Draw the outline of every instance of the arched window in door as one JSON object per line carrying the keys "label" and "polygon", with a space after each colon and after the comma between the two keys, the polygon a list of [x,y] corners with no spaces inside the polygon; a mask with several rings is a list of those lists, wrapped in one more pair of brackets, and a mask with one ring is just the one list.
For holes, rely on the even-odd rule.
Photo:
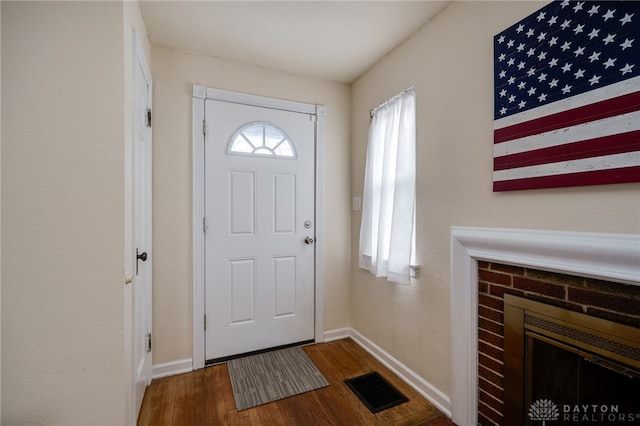
{"label": "arched window in door", "polygon": [[227,153],[233,155],[243,155],[280,158],[296,159],[297,157],[294,145],[286,134],[274,125],[269,123],[263,122],[257,123],[253,122],[240,127],[233,135],[229,142],[228,146]]}

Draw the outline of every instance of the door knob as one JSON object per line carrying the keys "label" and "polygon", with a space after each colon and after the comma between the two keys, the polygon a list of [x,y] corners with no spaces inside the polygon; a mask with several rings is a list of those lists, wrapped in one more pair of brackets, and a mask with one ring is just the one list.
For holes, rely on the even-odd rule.
{"label": "door knob", "polygon": [[138,249],[137,251],[137,258],[138,260],[142,260],[143,262],[147,260],[148,254],[147,256],[147,252],[145,252],[138,254]]}
{"label": "door knob", "polygon": [[136,249],[136,275],[138,275],[139,270],[138,265],[138,263],[141,259],[144,263],[147,260],[148,256],[147,252],[145,252],[139,253],[139,249]]}
{"label": "door knob", "polygon": [[311,245],[314,243],[314,239],[311,237],[307,236],[304,241],[306,244]]}

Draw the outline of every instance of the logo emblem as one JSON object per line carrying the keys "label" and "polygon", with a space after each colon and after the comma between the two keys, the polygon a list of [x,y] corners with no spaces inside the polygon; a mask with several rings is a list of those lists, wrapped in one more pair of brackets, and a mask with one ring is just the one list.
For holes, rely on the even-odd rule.
{"label": "logo emblem", "polygon": [[553,421],[557,420],[560,414],[557,405],[550,400],[544,399],[540,399],[531,404],[528,415],[532,421],[542,421],[542,425],[544,426],[546,421],[552,420]]}

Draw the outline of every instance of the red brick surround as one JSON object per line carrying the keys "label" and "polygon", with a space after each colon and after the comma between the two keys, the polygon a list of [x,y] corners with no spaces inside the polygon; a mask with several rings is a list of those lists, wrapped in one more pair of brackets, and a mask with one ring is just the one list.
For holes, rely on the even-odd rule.
{"label": "red brick surround", "polygon": [[504,361],[503,350],[503,295],[507,293],[628,325],[640,328],[640,287],[524,268],[479,261],[478,305],[478,381],[479,385],[478,400],[478,425],[502,425]]}

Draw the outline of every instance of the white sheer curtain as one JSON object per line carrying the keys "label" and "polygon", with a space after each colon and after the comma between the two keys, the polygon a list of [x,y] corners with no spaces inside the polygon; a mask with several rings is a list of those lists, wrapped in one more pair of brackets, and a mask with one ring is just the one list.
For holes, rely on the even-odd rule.
{"label": "white sheer curtain", "polygon": [[370,124],[367,153],[359,250],[359,266],[378,276],[386,276],[389,281],[404,284],[410,284],[410,266],[414,262],[415,242],[416,156],[415,90],[410,89],[393,98],[374,112]]}

